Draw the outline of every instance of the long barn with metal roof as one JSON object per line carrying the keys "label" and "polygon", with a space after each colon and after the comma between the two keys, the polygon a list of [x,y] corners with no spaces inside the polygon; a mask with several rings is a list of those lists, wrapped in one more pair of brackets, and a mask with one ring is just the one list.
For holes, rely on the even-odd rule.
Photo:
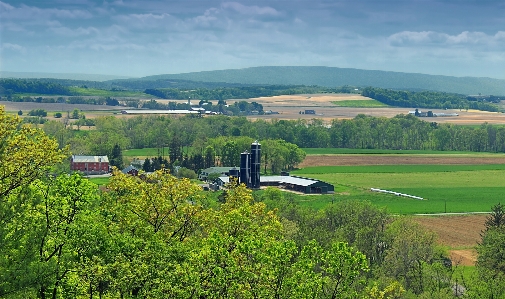
{"label": "long barn with metal roof", "polygon": [[334,186],[330,184],[316,179],[300,177],[296,176],[262,176],[260,179],[261,186],[278,186],[281,188],[301,192],[308,194],[320,193],[325,194],[334,192]]}
{"label": "long barn with metal roof", "polygon": [[[308,194],[325,194],[334,192],[334,186],[328,183],[315,179],[306,178],[294,176],[260,176],[260,186],[274,186],[278,187],[282,189],[290,190],[300,192]],[[224,186],[230,182],[230,176],[220,176],[217,182],[219,186]]]}

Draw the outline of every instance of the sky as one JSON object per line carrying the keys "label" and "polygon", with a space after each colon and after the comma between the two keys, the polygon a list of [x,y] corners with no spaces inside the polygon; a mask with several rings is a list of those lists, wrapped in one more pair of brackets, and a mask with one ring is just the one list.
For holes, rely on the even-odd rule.
{"label": "sky", "polygon": [[228,1],[202,0],[0,0],[0,71],[100,74],[129,76],[133,77],[261,66],[324,66],[457,76],[487,77],[505,79],[505,0],[280,0],[260,1],[250,0]]}

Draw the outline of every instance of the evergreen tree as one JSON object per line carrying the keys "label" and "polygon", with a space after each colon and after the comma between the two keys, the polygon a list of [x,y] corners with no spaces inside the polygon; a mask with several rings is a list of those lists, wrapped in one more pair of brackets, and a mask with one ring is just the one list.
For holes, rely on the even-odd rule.
{"label": "evergreen tree", "polygon": [[123,163],[122,152],[120,146],[117,144],[115,144],[112,150],[109,161],[110,161],[110,165],[113,166],[117,167],[118,169],[122,169],[123,167]]}
{"label": "evergreen tree", "polygon": [[146,172],[151,172],[152,170],[150,159],[151,158],[146,158],[143,164],[142,169]]}
{"label": "evergreen tree", "polygon": [[500,203],[498,203],[492,207],[492,212],[486,219],[485,223],[486,231],[492,228],[497,228],[504,227],[505,225],[505,206]]}

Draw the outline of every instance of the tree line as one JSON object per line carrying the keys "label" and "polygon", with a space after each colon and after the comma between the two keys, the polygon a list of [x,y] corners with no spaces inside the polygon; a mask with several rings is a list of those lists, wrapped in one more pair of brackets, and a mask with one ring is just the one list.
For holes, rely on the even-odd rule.
{"label": "tree line", "polygon": [[180,151],[189,154],[189,149],[193,148],[197,152],[203,154],[209,140],[220,136],[233,137],[246,137],[256,140],[282,140],[302,148],[328,148],[433,150],[452,151],[505,152],[505,127],[486,123],[476,127],[428,122],[411,115],[400,115],[390,118],[359,115],[353,119],[335,119],[329,125],[318,119],[308,120],[275,120],[269,121],[259,120],[251,121],[244,117],[230,117],[217,115],[209,117],[186,116],[181,118],[162,116],[138,116],[126,119],[110,116],[96,118],[94,122],[96,129],[87,131],[76,131],[58,121],[47,121],[43,127],[46,132],[57,139],[61,146],[69,144],[74,152],[102,155],[109,153],[116,143],[123,149],[160,148],[176,143]]}
{"label": "tree line", "polygon": [[424,108],[437,109],[472,109],[495,112],[499,111],[499,107],[495,104],[504,98],[495,96],[483,97],[467,96],[459,94],[441,92],[427,91],[416,92],[408,91],[402,91],[378,88],[370,87],[362,89],[362,95],[371,98],[388,105],[399,107]]}

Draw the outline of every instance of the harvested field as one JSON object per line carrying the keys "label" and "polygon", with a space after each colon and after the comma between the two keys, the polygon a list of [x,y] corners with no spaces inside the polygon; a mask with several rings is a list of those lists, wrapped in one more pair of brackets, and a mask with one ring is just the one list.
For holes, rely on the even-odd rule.
{"label": "harvested field", "polygon": [[[263,110],[270,110],[278,112],[280,114],[256,116],[250,116],[249,119],[270,119],[274,118],[279,119],[305,119],[309,120],[315,118],[322,119],[328,123],[334,119],[350,119],[355,117],[359,114],[363,114],[376,117],[393,117],[399,114],[406,114],[416,108],[362,108],[340,107],[331,102],[354,100],[371,100],[370,98],[359,95],[351,94],[315,94],[311,95],[288,95],[269,97],[252,98],[247,101],[255,101],[263,105]],[[477,125],[486,122],[493,124],[505,124],[505,114],[485,111],[451,109],[447,110],[439,109],[421,109],[424,110],[430,110],[436,113],[456,113],[460,115],[456,117],[448,117],[422,118],[426,121],[442,123],[448,123],[470,125]],[[315,110],[316,114],[299,114],[306,109],[310,109]],[[233,100],[228,101],[232,104]]]}
{"label": "harvested field", "polygon": [[315,166],[345,166],[368,165],[394,165],[407,164],[411,165],[416,164],[435,164],[458,165],[497,164],[505,164],[505,157],[444,157],[422,156],[410,156],[368,155],[308,155],[305,159],[299,166],[301,168]]}
{"label": "harvested field", "polygon": [[417,216],[412,219],[418,223],[437,234],[439,244],[452,248],[456,248],[449,251],[452,260],[454,264],[465,265],[474,265],[478,256],[474,248],[481,239],[480,234],[483,229],[484,231],[484,223],[487,216],[486,214],[479,214],[477,215],[439,216]]}

